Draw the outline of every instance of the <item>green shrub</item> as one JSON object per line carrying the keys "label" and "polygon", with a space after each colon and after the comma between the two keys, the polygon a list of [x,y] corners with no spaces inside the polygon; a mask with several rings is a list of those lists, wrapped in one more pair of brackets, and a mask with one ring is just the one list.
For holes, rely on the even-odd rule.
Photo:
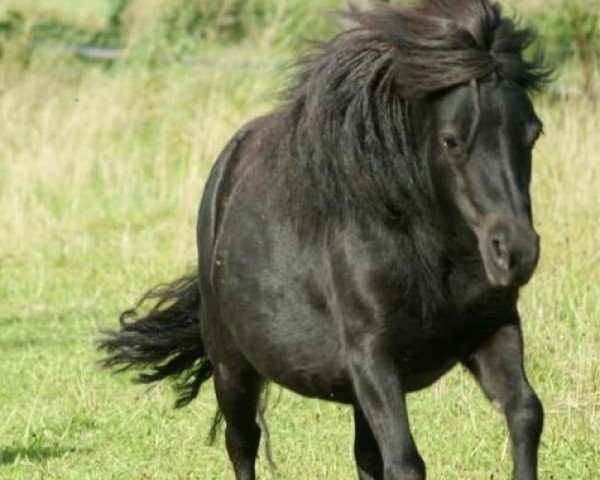
{"label": "green shrub", "polygon": [[[206,45],[226,47],[246,42],[257,48],[265,47],[270,51],[278,51],[293,55],[303,46],[306,38],[325,38],[339,30],[338,23],[330,13],[346,4],[346,0],[169,0],[110,0],[107,17],[93,25],[80,25],[71,17],[61,14],[60,10],[42,11],[31,7],[24,11],[13,9],[0,14],[0,59],[18,58],[26,65],[30,54],[30,45],[47,42],[127,48],[129,57],[151,64],[188,56],[202,56],[207,50]],[[576,63],[581,71],[586,90],[593,88],[600,57],[599,20],[596,0],[558,0],[551,2],[527,4],[527,22],[533,23],[539,32],[549,61],[557,66]]]}
{"label": "green shrub", "polygon": [[559,62],[574,57],[581,58],[587,55],[598,55],[600,51],[600,44],[598,40],[598,25],[599,19],[597,2],[586,0],[564,0],[557,5],[547,8],[541,8],[533,12],[531,20],[538,31],[542,39],[546,44],[546,49],[551,57]]}
{"label": "green shrub", "polygon": [[592,97],[596,95],[598,68],[600,61],[599,15],[597,2],[593,0],[565,0],[553,6],[539,9],[533,12],[532,21],[539,33],[547,55],[548,60],[560,69],[565,66],[571,69],[575,68],[580,71],[581,87],[585,94]]}
{"label": "green shrub", "polygon": [[340,0],[291,0],[283,2],[278,0],[205,0],[201,2],[193,0],[175,0],[167,6],[159,0],[125,0],[128,4],[122,13],[121,24],[130,48],[140,54],[150,54],[150,56],[181,55],[201,52],[208,42],[230,45],[248,41],[258,45],[266,45],[280,49],[297,49],[304,41],[304,37],[324,37],[336,31],[335,22],[326,15],[340,5]]}

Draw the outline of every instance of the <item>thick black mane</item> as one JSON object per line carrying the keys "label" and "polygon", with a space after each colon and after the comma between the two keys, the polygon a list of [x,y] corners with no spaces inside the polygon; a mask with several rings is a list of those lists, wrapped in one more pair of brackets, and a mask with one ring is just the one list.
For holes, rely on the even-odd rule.
{"label": "thick black mane", "polygon": [[420,216],[430,211],[431,186],[428,171],[416,156],[413,144],[415,140],[409,121],[413,101],[462,83],[485,77],[494,72],[501,78],[509,79],[527,88],[539,88],[548,76],[540,63],[523,60],[523,52],[533,41],[534,35],[530,30],[517,28],[512,20],[502,16],[499,5],[483,0],[425,0],[414,6],[382,6],[370,11],[345,13],[355,22],[354,26],[318,48],[317,52],[301,63],[296,84],[291,90],[284,110],[289,121],[291,158],[284,166],[291,215],[311,224],[309,228],[321,228],[325,220],[359,209],[369,214],[394,218],[409,213]]}

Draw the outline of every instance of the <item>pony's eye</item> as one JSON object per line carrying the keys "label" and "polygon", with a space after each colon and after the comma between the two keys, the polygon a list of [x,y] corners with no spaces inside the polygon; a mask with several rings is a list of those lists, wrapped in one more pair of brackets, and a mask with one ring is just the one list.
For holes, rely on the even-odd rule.
{"label": "pony's eye", "polygon": [[459,143],[457,139],[451,135],[442,135],[442,143],[447,150],[452,153],[457,152],[459,148]]}

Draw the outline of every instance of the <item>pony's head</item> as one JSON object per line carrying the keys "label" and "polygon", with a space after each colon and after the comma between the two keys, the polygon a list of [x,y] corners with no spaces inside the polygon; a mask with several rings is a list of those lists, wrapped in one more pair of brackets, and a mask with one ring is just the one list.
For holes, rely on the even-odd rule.
{"label": "pony's head", "polygon": [[487,81],[454,87],[433,101],[427,121],[429,158],[432,163],[433,177],[439,201],[443,203],[442,208],[452,218],[453,211],[476,236],[487,279],[494,286],[518,286],[528,281],[537,263],[539,251],[539,238],[533,227],[529,187],[531,176],[532,148],[543,128],[523,88],[511,80],[492,78]]}

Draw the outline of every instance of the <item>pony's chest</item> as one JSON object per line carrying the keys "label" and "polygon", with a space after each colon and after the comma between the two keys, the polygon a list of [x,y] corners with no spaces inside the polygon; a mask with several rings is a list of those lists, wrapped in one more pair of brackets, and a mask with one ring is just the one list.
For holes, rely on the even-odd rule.
{"label": "pony's chest", "polygon": [[408,372],[405,376],[405,384],[408,392],[415,391],[428,387],[440,378],[457,364],[457,357],[449,355],[439,358],[434,364],[430,365],[426,368],[422,365]]}
{"label": "pony's chest", "polygon": [[511,319],[510,312],[516,301],[512,293],[483,288],[477,292],[473,291],[473,295],[467,303],[448,304],[428,317],[423,317],[416,328],[412,338],[399,338],[398,358],[399,368],[405,375],[408,389],[412,391],[426,387],[438,379],[462,359],[466,358],[489,335]]}

